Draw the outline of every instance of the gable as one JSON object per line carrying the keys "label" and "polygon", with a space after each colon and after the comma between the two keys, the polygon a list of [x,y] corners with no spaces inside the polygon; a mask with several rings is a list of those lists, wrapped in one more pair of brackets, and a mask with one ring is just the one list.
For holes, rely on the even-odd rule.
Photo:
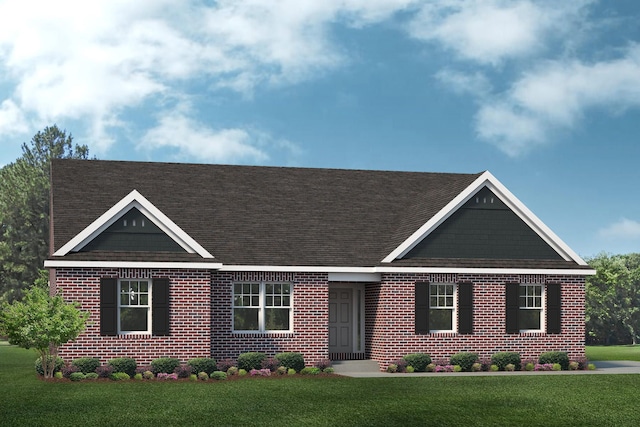
{"label": "gable", "polygon": [[[116,247],[123,248],[130,246],[126,249],[109,249],[113,251],[129,251],[148,252],[151,244],[145,241],[151,236],[150,240],[156,240],[171,252],[178,252],[176,245],[184,252],[191,254],[197,254],[204,258],[214,258],[210,253],[136,190],[132,190],[129,194],[105,212],[55,252],[53,256],[64,256],[72,252],[84,252],[101,250],[105,247]],[[148,232],[140,232],[142,220],[146,220],[145,227],[150,227]],[[151,248],[151,252],[161,252],[157,248]],[[126,218],[127,226],[123,225]],[[136,226],[132,227],[135,220]]]}
{"label": "gable", "polygon": [[483,187],[458,209],[411,250],[404,258],[409,259],[416,258],[507,259],[562,260],[561,256],[499,198],[488,187]]}
{"label": "gable", "polygon": [[105,230],[79,250],[79,252],[106,251],[151,252],[186,252],[183,248],[164,232],[137,208],[133,207]]}

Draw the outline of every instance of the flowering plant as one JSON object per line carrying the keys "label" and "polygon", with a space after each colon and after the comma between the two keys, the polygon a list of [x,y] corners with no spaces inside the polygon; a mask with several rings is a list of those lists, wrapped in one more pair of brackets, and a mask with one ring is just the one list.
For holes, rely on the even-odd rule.
{"label": "flowering plant", "polygon": [[174,373],[169,374],[167,373],[158,373],[156,378],[159,380],[176,380],[178,379],[178,375]]}

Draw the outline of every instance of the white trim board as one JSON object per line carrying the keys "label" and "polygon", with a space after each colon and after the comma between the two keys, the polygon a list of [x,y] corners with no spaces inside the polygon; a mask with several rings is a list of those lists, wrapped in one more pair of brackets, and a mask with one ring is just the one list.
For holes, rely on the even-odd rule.
{"label": "white trim board", "polygon": [[128,212],[131,208],[135,207],[151,221],[178,244],[188,253],[196,253],[205,258],[213,258],[213,256],[149,201],[136,190],[134,190],[126,196],[88,226],[72,239],[56,251],[53,256],[64,256],[71,252],[77,252],[89,243],[110,226]]}
{"label": "white trim board", "polygon": [[439,273],[462,274],[532,274],[589,276],[597,274],[594,269],[514,268],[475,268],[419,267],[396,267],[388,266],[373,267],[297,266],[271,266],[249,265],[225,265],[221,263],[156,262],[94,261],[48,260],[43,264],[47,268],[137,268],[200,269],[217,270],[223,272],[274,272],[327,273],[329,280],[343,281],[349,279],[348,281],[371,281],[376,278],[380,278],[382,273]]}
{"label": "white trim board", "polygon": [[499,181],[490,172],[486,171],[471,184],[403,242],[381,261],[385,264],[402,258],[462,206],[475,194],[484,187],[488,188],[550,246],[566,261],[575,261],[578,265],[587,266],[586,262],[554,233],[514,195]]}

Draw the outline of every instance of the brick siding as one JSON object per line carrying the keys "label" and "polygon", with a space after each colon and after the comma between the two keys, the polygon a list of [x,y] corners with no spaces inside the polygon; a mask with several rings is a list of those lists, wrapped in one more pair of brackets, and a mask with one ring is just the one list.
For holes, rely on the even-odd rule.
{"label": "brick siding", "polygon": [[[535,359],[542,353],[548,351],[567,351],[571,360],[584,357],[584,339],[585,335],[584,320],[584,278],[579,276],[509,275],[416,274],[384,274],[380,283],[367,285],[365,297],[366,350],[369,357],[379,362],[381,369],[386,369],[387,365],[407,354],[415,352],[424,352],[430,354],[435,362],[446,363],[451,355],[461,351],[478,352],[481,359],[489,359],[492,354],[499,351],[514,351],[520,353],[522,360]],[[465,335],[454,333],[415,334],[414,287],[416,282],[473,282],[473,334]],[[561,334],[532,333],[506,334],[505,305],[506,283],[561,283],[562,327]]]}
{"label": "brick siding", "polygon": [[[167,356],[179,358],[183,362],[193,357],[236,358],[241,352],[262,351],[271,356],[282,351],[302,352],[308,365],[328,357],[328,275],[324,273],[300,273],[222,272],[139,269],[80,269],[66,268],[56,270],[56,284],[58,291],[65,299],[79,302],[82,309],[91,313],[87,330],[75,341],[61,346],[60,354],[66,361],[79,357],[99,357],[102,362],[115,357],[134,357],[139,364],[147,364],[154,358]],[[541,353],[554,350],[567,351],[572,359],[584,357],[584,278],[580,276],[425,274],[383,274],[381,283],[370,283],[365,285],[365,344],[366,356],[379,362],[381,370],[400,357],[413,352],[427,352],[437,361],[444,361],[458,351],[474,351],[486,360],[496,351],[515,351],[520,353],[523,360],[538,357]],[[99,336],[99,286],[101,277],[136,278],[154,278],[165,277],[170,279],[171,336],[134,335]],[[233,282],[291,282],[293,286],[293,333],[234,333],[232,329]],[[415,334],[414,287],[416,282],[473,282],[473,335],[460,335],[456,333]],[[562,309],[562,334],[531,333],[505,334],[505,283],[559,283],[561,287]]]}

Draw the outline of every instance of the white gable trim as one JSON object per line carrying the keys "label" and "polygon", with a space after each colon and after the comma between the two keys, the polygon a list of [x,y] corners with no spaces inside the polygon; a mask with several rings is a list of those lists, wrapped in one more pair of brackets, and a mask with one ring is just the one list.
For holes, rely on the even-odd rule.
{"label": "white gable trim", "polygon": [[498,197],[566,261],[573,261],[580,265],[587,265],[587,263],[555,234],[514,195],[500,182],[490,172],[486,171],[421,227],[416,231],[392,252],[381,261],[385,263],[389,263],[404,256],[469,200],[477,191],[486,186]]}
{"label": "white gable trim", "polygon": [[134,190],[126,196],[53,254],[55,256],[64,256],[71,252],[77,252],[89,243],[125,214],[132,208],[136,208],[165,233],[183,248],[187,253],[196,253],[205,258],[213,258],[213,256],[156,207],[136,190]]}

